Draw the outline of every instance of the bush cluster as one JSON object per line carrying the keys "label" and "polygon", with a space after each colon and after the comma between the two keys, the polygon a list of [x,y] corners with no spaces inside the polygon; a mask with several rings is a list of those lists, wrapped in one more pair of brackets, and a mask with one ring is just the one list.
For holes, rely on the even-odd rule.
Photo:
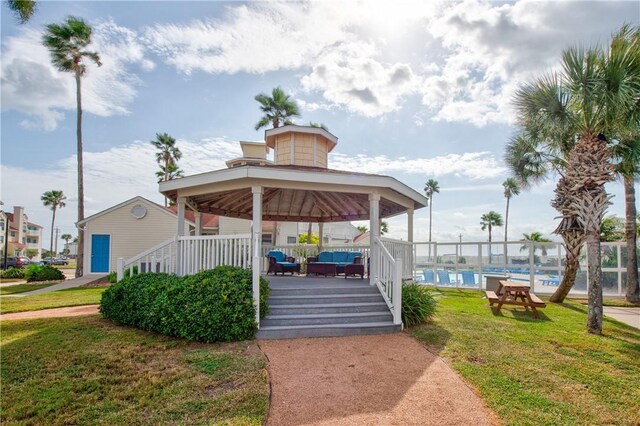
{"label": "bush cluster", "polygon": [[[126,278],[108,288],[102,295],[100,310],[103,316],[121,324],[134,326],[166,335],[206,342],[244,340],[253,338],[257,328],[253,303],[252,274],[250,270],[228,266],[219,266],[214,269],[183,277],[161,273],[145,273]],[[260,278],[260,303],[261,317],[267,314],[268,308],[266,301],[269,294],[268,280]]]}
{"label": "bush cluster", "polygon": [[15,279],[19,279],[24,278],[24,269],[16,268],[10,268],[12,269],[2,270],[0,272],[0,278]]}
{"label": "bush cluster", "polygon": [[64,280],[65,278],[64,274],[60,270],[48,265],[29,265],[26,269],[24,273],[24,277],[27,282],[41,281],[45,281]]}
{"label": "bush cluster", "polygon": [[[108,274],[106,278],[108,282],[113,284],[117,282],[117,271],[113,271]],[[128,278],[129,277],[131,273],[131,269],[127,267],[124,271],[124,278]],[[137,265],[134,265],[132,269],[133,269],[133,274],[136,275],[138,274],[138,269]]]}
{"label": "bush cluster", "polygon": [[413,283],[403,285],[402,294],[402,318],[403,322],[406,327],[411,327],[426,321],[432,317],[436,309],[437,301],[430,289],[422,285]]}

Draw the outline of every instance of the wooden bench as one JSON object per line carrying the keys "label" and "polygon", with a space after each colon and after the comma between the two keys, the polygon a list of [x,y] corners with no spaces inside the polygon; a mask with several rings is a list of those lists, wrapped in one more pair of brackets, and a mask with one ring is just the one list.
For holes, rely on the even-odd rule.
{"label": "wooden bench", "polygon": [[529,293],[529,296],[534,306],[543,308],[546,307],[546,303],[534,294],[533,293]]}
{"label": "wooden bench", "polygon": [[499,298],[494,291],[485,291],[486,298],[492,303],[495,303],[499,301]]}

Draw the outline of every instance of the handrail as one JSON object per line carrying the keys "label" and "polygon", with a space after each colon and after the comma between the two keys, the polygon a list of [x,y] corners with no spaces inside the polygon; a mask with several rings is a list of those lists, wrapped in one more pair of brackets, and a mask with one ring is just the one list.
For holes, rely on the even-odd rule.
{"label": "handrail", "polygon": [[146,256],[151,254],[156,251],[171,244],[171,243],[175,242],[175,236],[137,255],[129,259],[125,260],[125,266],[130,264]]}
{"label": "handrail", "polygon": [[377,247],[376,254],[375,271],[373,271],[373,280],[392,313],[394,324],[402,325],[401,311],[402,305],[402,280],[403,260],[400,256],[395,260],[378,236],[376,236],[373,241]]}
{"label": "handrail", "polygon": [[178,237],[179,240],[184,241],[188,241],[211,240],[223,240],[234,239],[251,238],[251,234],[249,233],[247,234],[236,234],[216,235],[212,235],[190,236],[182,236]]}

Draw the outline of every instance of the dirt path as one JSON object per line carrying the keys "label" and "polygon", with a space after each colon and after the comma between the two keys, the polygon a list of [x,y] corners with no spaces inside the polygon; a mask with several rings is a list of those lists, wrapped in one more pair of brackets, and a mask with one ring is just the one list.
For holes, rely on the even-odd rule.
{"label": "dirt path", "polygon": [[48,309],[33,311],[21,312],[4,314],[0,315],[0,320],[13,320],[28,319],[51,318],[70,317],[88,315],[94,315],[99,313],[98,309],[100,305],[85,305],[79,306]]}
{"label": "dirt path", "polygon": [[273,425],[490,425],[498,423],[497,418],[482,401],[443,360],[424,349],[416,340],[404,333],[386,335],[286,340],[263,340],[258,343],[269,360],[269,371],[272,389],[272,398],[268,424]]}

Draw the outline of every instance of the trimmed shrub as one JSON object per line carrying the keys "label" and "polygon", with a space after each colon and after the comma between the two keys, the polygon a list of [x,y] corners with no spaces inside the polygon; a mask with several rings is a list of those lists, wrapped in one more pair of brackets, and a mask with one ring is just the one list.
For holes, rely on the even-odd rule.
{"label": "trimmed shrub", "polygon": [[12,269],[2,270],[0,272],[0,278],[15,279],[19,279],[24,278],[25,269],[14,268],[10,268]]}
{"label": "trimmed shrub", "polygon": [[[161,273],[145,273],[126,278],[110,287],[103,293],[100,308],[102,315],[120,324],[136,326],[143,329],[167,335],[206,342],[244,340],[253,338],[257,328],[253,303],[252,274],[250,270],[227,266],[220,266],[214,269],[183,277]],[[260,278],[261,296],[260,301],[261,317],[265,316],[269,308],[266,302],[269,293],[268,280]]]}
{"label": "trimmed shrub", "polygon": [[109,273],[106,278],[109,283],[113,284],[117,282],[117,275],[116,271],[113,271]]}
{"label": "trimmed shrub", "polygon": [[406,327],[411,327],[426,321],[432,317],[436,309],[437,301],[430,289],[422,285],[413,283],[403,285],[402,294],[402,318],[403,322]]}
{"label": "trimmed shrub", "polygon": [[47,281],[64,280],[65,278],[64,274],[60,270],[48,265],[40,266],[42,265],[29,265],[24,273],[24,277],[27,282],[42,281]]}

